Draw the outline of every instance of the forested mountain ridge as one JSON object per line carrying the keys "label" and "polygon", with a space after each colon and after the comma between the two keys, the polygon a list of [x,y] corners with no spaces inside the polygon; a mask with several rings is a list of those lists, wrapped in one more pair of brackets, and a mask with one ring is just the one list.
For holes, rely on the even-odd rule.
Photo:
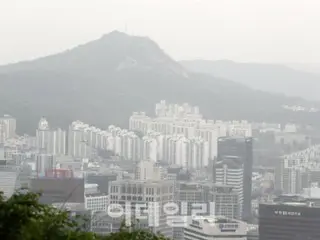
{"label": "forested mountain ridge", "polygon": [[298,98],[291,98],[280,95],[254,90],[244,85],[227,80],[200,73],[191,73],[163,52],[157,44],[148,38],[132,36],[119,32],[112,32],[99,39],[58,54],[30,61],[0,67],[0,114],[8,113],[18,118],[18,127],[19,133],[34,133],[38,121],[43,115],[55,126],[67,127],[70,122],[78,119],[103,128],[110,124],[114,124],[124,127],[128,127],[128,119],[133,111],[145,111],[152,115],[154,111],[154,104],[163,99],[169,102],[180,103],[186,102],[198,106],[205,117],[213,119],[246,119],[250,120],[279,122],[292,121],[316,124],[319,118],[319,114],[297,113],[289,112],[283,109],[280,105],[289,104],[317,105],[315,103]]}

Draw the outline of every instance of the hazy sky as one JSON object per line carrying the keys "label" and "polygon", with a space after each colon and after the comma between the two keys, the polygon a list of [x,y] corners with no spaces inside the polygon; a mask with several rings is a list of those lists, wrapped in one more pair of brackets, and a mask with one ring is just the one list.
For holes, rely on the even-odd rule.
{"label": "hazy sky", "polygon": [[320,62],[320,0],[0,0],[0,64],[35,58],[64,50],[85,42],[98,38],[102,35],[116,29],[124,31],[127,22],[127,32],[151,37],[168,53],[176,59],[230,59],[240,61],[278,62]]}

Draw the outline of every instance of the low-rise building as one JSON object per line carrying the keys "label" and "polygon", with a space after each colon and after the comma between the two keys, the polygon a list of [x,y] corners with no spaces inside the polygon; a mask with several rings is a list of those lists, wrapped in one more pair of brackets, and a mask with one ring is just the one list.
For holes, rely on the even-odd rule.
{"label": "low-rise building", "polygon": [[247,227],[247,223],[237,220],[227,218],[223,217],[214,217],[210,218],[204,217],[195,217],[190,219],[188,225],[184,229],[184,240],[210,240],[214,239],[225,240],[247,240],[247,233],[248,229]]}

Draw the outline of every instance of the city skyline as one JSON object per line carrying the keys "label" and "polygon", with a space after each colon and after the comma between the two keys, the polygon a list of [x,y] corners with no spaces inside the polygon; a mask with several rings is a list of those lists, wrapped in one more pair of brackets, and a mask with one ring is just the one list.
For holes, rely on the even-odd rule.
{"label": "city skyline", "polygon": [[[191,234],[197,239],[204,235],[198,229],[202,229],[208,238],[215,236],[223,237],[232,234],[255,239],[258,235],[257,212],[260,204],[267,204],[276,200],[276,185],[286,194],[297,194],[309,198],[318,198],[319,174],[317,161],[320,155],[320,145],[314,144],[309,146],[306,137],[299,138],[305,130],[302,126],[289,123],[283,124],[237,120],[223,121],[203,118],[200,107],[185,103],[181,104],[171,103],[162,100],[154,105],[155,116],[151,117],[144,112],[133,112],[128,119],[128,130],[111,125],[106,130],[78,120],[72,122],[67,129],[53,128],[45,117],[40,117],[34,136],[18,136],[15,131],[18,124],[15,118],[7,115],[1,118],[4,145],[0,147],[0,160],[3,159],[0,174],[5,179],[0,188],[5,190],[8,197],[21,186],[26,187],[36,192],[44,188],[44,196],[39,199],[42,202],[80,214],[91,214],[90,225],[86,231],[92,231],[98,234],[107,234],[118,231],[122,220],[132,216],[141,217],[136,211],[143,203],[148,206],[149,215],[138,224],[142,228],[151,228],[155,233],[159,231],[171,239],[183,240]],[[300,138],[302,150],[291,151],[282,156],[280,150],[274,157],[280,160],[273,165],[270,161],[274,147],[294,146]],[[257,158],[256,152],[264,153],[265,149],[260,149],[265,137],[274,136],[272,144],[266,142],[269,149],[264,163],[262,154]],[[113,211],[120,206],[125,210],[129,205],[132,212],[116,217]],[[165,209],[170,206],[178,209],[177,214],[166,213]],[[194,208],[197,212],[197,218],[192,217]],[[198,205],[202,204],[203,212],[199,212]],[[218,223],[218,227],[208,223]]]}
{"label": "city skyline", "polygon": [[0,217],[0,239],[71,239],[106,240],[110,239],[213,240],[320,240],[320,169],[320,34],[318,30],[320,0],[67,0],[44,1],[40,0],[0,0]]}

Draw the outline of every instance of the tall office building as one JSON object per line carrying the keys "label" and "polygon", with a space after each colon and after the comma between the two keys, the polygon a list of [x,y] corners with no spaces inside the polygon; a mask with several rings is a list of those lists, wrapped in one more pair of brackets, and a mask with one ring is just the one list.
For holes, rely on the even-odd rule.
{"label": "tall office building", "polygon": [[242,216],[244,205],[244,188],[243,184],[244,172],[244,167],[242,162],[240,158],[235,156],[231,156],[229,157],[225,157],[222,161],[216,162],[214,167],[215,167],[214,179],[216,184],[220,184],[230,186],[232,186],[238,197],[239,205],[238,213],[235,215],[243,217]]}
{"label": "tall office building", "polygon": [[233,186],[239,194],[239,200],[242,204],[241,210],[241,216],[243,220],[249,220],[251,217],[251,205],[252,183],[253,148],[252,150],[253,139],[244,137],[224,137],[218,139],[218,156],[216,161],[213,167],[213,180],[214,182]]}
{"label": "tall office building", "polygon": [[240,219],[240,213],[241,205],[239,201],[239,195],[234,187],[226,185],[221,185],[217,184],[213,186],[212,195],[212,200],[215,204],[215,215],[217,216],[221,216],[232,219]]}
{"label": "tall office building", "polygon": [[38,125],[38,129],[36,131],[36,141],[37,149],[40,151],[55,155],[65,155],[66,153],[66,132],[60,129],[58,129],[54,130],[50,129],[48,121],[44,118],[41,118]]}
{"label": "tall office building", "polygon": [[206,216],[210,214],[209,207],[210,207],[210,203],[213,202],[212,194],[213,184],[208,184],[193,182],[178,182],[177,184],[176,193],[176,197],[175,197],[177,202],[180,207],[180,215],[189,216],[193,215],[193,204],[206,204],[207,210],[203,215],[207,215]]}
{"label": "tall office building", "polygon": [[[208,183],[198,182],[180,182],[177,184],[176,197],[176,201],[182,205],[180,209],[180,214],[188,216],[192,216],[192,204],[203,203],[207,205],[207,212],[202,215],[209,216],[210,214],[232,218],[239,218],[239,211],[240,205],[238,200],[238,196],[237,192],[233,190],[233,187],[225,185]],[[215,207],[214,211],[209,207]],[[214,205],[210,206],[210,203],[214,203]]]}
{"label": "tall office building", "polygon": [[277,202],[270,204],[260,204],[259,209],[259,239],[262,240],[316,240],[320,239],[320,208],[312,206],[312,202],[309,202],[303,199],[299,200],[299,202],[296,200],[289,202],[288,201],[279,203]]}
{"label": "tall office building", "polygon": [[[136,208],[138,204],[146,204],[148,211],[147,217],[144,213],[143,215],[147,218],[139,221],[139,226],[143,228],[149,229],[154,232],[160,232],[165,236],[172,239],[173,235],[173,228],[167,224],[167,216],[164,207],[166,203],[172,203],[174,200],[174,182],[169,180],[161,180],[161,170],[150,161],[144,161],[137,165],[135,173],[135,180],[119,180],[111,182],[109,188],[110,204],[120,204],[124,210],[125,208],[125,213],[134,218],[135,218],[137,210],[141,215],[141,209]],[[130,209],[126,209],[126,204],[131,203]]]}
{"label": "tall office building", "polygon": [[[239,209],[240,205],[238,199],[238,194],[233,191],[232,187],[223,185],[218,185],[210,183],[184,182],[178,182],[176,192],[176,201],[179,205],[180,209],[179,215],[185,217],[180,219],[183,223],[187,218],[195,214],[192,212],[198,209],[194,208],[194,204],[205,204],[207,210],[202,214],[198,214],[196,215],[209,216],[223,216],[229,218],[239,218]],[[174,230],[174,239],[183,239],[183,228],[179,228],[175,227]]]}
{"label": "tall office building", "polygon": [[[137,211],[141,213],[142,209],[136,208],[138,204],[146,204],[148,211],[148,215],[141,214],[147,218],[139,221],[140,227],[149,229],[155,233],[159,232],[165,236],[172,239],[173,235],[173,228],[167,224],[167,215],[164,209],[165,203],[172,203],[174,200],[174,187],[173,181],[167,180],[119,180],[110,183],[110,204],[118,204],[122,206],[126,215],[135,218]],[[130,210],[125,206],[130,202],[131,204]]]}

